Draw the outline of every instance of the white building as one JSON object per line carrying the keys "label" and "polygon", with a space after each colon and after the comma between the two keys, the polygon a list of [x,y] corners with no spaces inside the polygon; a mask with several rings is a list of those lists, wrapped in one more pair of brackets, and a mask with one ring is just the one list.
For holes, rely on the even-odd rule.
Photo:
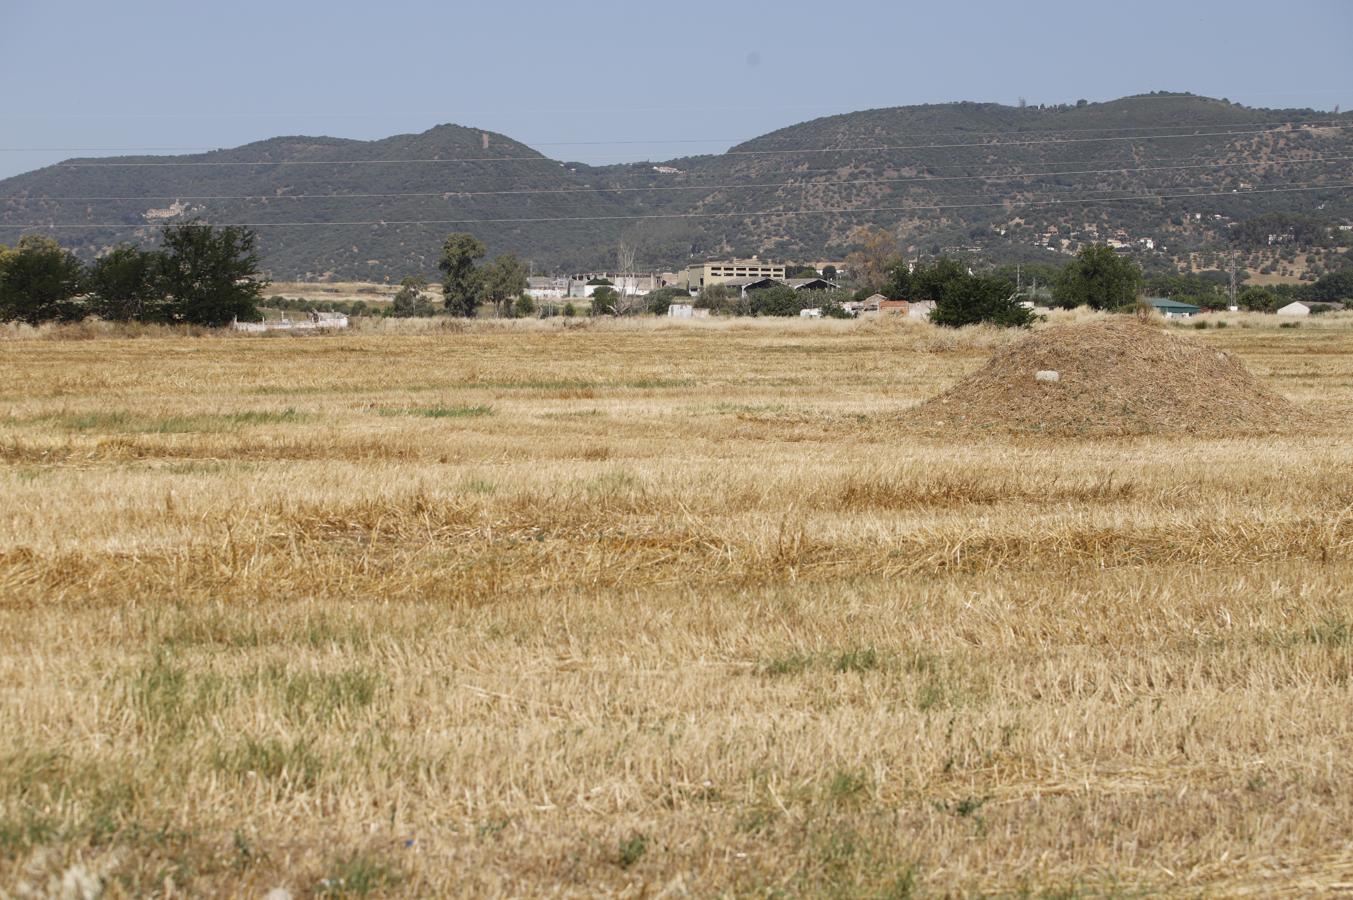
{"label": "white building", "polygon": [[910,303],[906,313],[908,317],[924,319],[929,319],[930,314],[936,307],[936,302],[932,300],[918,300]]}
{"label": "white building", "polygon": [[568,281],[562,278],[540,277],[533,277],[528,279],[527,295],[537,300],[550,299],[561,299],[568,295]]}
{"label": "white building", "polygon": [[1343,304],[1315,301],[1296,301],[1276,310],[1276,315],[1291,316],[1306,316],[1317,313],[1341,309]]}

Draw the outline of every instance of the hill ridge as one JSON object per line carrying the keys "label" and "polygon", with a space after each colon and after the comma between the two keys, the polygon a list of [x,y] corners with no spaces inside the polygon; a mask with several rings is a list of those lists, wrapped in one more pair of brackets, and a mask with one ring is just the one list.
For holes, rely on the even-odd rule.
{"label": "hill ridge", "polygon": [[[1156,93],[1093,103],[1022,107],[972,101],[881,108],[821,117],[772,131],[718,153],[600,167],[561,161],[499,132],[453,123],[369,141],[326,136],[282,135],[234,147],[177,156],[80,157],[0,181],[0,225],[90,225],[57,231],[61,240],[87,258],[120,241],[152,239],[162,222],[186,219],[259,222],[264,264],[275,277],[396,279],[411,272],[432,273],[440,240],[450,229],[475,231],[495,253],[510,249],[534,261],[538,271],[606,267],[620,239],[638,246],[640,266],[657,270],[694,258],[757,254],[782,258],[826,258],[843,255],[860,225],[888,227],[916,254],[966,248],[997,259],[1050,259],[1047,235],[1122,231],[1132,239],[1187,251],[1226,241],[1225,229],[1182,220],[1203,208],[1229,222],[1275,212],[1315,212],[1338,222],[1353,218],[1350,191],[1321,187],[1353,180],[1349,163],[1323,157],[1353,155],[1353,117],[1304,109],[1258,109],[1187,93]],[[1143,202],[1041,206],[1042,200],[1147,194]],[[453,225],[285,226],[286,222],[460,222],[480,224]],[[1199,203],[1148,198],[1186,190],[1237,193]],[[1214,133],[1257,121],[1296,123],[1297,128],[1237,128],[1232,136]],[[1294,184],[1320,188],[1313,193],[1242,193]],[[816,209],[887,209],[887,213],[801,214]],[[142,201],[49,199],[137,197]],[[19,232],[6,227],[0,241],[12,242]],[[1020,133],[1048,139],[1010,141]]]}

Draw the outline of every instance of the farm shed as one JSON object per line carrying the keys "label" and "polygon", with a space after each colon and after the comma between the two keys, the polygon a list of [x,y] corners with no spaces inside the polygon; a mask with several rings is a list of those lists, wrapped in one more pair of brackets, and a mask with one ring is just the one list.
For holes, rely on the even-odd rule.
{"label": "farm shed", "polygon": [[1166,298],[1148,298],[1147,303],[1166,318],[1188,318],[1202,312],[1202,308],[1194,305]]}

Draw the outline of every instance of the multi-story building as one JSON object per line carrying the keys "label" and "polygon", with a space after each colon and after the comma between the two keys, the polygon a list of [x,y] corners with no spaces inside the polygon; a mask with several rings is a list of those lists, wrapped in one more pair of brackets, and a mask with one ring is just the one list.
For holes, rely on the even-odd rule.
{"label": "multi-story building", "polygon": [[754,258],[739,260],[713,261],[691,266],[678,275],[678,285],[683,286],[692,291],[698,291],[709,285],[726,283],[732,281],[745,281],[768,278],[783,281],[786,275],[786,268],[784,264],[776,264]]}

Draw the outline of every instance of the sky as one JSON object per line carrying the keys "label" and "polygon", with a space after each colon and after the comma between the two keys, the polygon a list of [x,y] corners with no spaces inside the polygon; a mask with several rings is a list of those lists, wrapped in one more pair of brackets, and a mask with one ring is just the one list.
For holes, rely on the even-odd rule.
{"label": "sky", "polygon": [[1280,5],[1242,0],[1000,3],[875,0],[751,2],[529,2],[238,0],[227,3],[0,1],[0,79],[6,108],[0,119],[0,178],[77,156],[212,149],[295,133],[373,139],[450,122],[504,133],[556,158],[599,164],[715,152],[774,129],[826,115],[878,107],[966,100],[1029,104],[1103,100],[1155,90],[1186,91],[1264,107],[1353,108],[1353,1],[1293,0]]}

